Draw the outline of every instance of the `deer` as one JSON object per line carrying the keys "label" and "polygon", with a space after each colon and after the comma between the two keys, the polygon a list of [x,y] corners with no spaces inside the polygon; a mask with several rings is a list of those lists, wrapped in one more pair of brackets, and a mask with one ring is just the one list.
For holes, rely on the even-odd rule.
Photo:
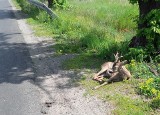
{"label": "deer", "polygon": [[[127,60],[121,62],[120,59],[122,56],[119,57],[119,56],[118,52],[117,54],[113,56],[115,56],[115,60],[116,61],[112,62],[112,68],[107,66],[107,69],[109,68],[109,70],[106,70],[105,69],[103,65],[103,67],[100,71],[95,75],[98,75],[94,77],[100,78],[98,76],[101,76],[102,72],[103,73],[107,73],[108,77],[109,75],[108,79],[109,77],[108,81],[105,82],[100,85],[95,87],[94,89],[97,89],[107,84],[114,82],[122,81],[126,79],[127,80],[129,80],[131,76],[131,74],[129,70],[128,71],[124,65],[127,64]],[[102,78],[99,79],[101,80],[97,79],[99,80],[95,79],[98,81],[101,81]],[[107,72],[110,71],[112,72],[108,74]],[[108,64],[108,62],[105,63]],[[105,71],[101,71],[102,70],[103,70]],[[105,75],[107,74],[103,74]]]}
{"label": "deer", "polygon": [[99,72],[94,75],[93,80],[95,80],[101,82],[102,82],[104,77],[108,78],[108,80],[111,76],[113,72],[113,66],[115,70],[117,66],[116,65],[117,62],[119,62],[120,58],[124,57],[122,56],[119,57],[119,53],[117,52],[118,53],[114,54],[115,60],[114,62],[105,62],[105,63],[101,65],[101,70]]}

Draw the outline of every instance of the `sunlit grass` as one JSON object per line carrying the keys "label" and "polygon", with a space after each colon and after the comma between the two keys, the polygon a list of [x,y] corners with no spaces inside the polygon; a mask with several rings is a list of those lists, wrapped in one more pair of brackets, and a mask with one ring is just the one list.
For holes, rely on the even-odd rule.
{"label": "sunlit grass", "polygon": [[[128,49],[128,42],[135,33],[136,23],[132,21],[138,14],[138,10],[136,5],[134,6],[129,4],[128,0],[86,0],[82,1],[76,0],[68,0],[69,7],[65,10],[59,9],[53,11],[59,16],[58,20],[52,21],[46,13],[41,11],[26,4],[21,5],[23,8],[21,9],[29,14],[29,22],[37,26],[34,27],[36,35],[50,36],[57,40],[57,44],[56,48],[60,49],[64,53],[86,53],[95,54],[103,58],[107,57],[108,59],[112,57],[110,53],[115,53],[118,49],[123,55]],[[24,0],[22,2],[18,0],[19,2],[24,3]],[[27,7],[29,7],[28,9],[24,9]]]}

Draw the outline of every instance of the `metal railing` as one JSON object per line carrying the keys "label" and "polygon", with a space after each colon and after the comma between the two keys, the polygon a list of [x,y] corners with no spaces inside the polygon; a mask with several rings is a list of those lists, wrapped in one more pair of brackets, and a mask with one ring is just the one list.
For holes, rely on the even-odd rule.
{"label": "metal railing", "polygon": [[58,16],[54,13],[52,13],[54,12],[43,3],[37,0],[28,0],[28,2],[36,6],[37,7],[42,9],[46,11],[52,18],[53,19],[57,18]]}

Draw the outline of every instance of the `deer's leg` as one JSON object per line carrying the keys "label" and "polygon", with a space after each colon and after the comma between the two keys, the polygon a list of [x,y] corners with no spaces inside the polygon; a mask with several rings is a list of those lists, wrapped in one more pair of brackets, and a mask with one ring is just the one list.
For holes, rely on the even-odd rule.
{"label": "deer's leg", "polygon": [[[104,77],[103,73],[106,71],[103,69],[101,69],[98,73],[94,75],[93,80],[99,81],[99,80],[100,79],[103,79],[103,75]],[[101,81],[103,80],[101,80],[100,81]]]}
{"label": "deer's leg", "polygon": [[105,82],[104,83],[95,87],[94,86],[94,90],[95,90],[103,86],[108,84],[109,83]]}
{"label": "deer's leg", "polygon": [[121,77],[122,76],[117,73],[110,78],[109,79],[107,82],[110,83],[114,82],[123,81],[123,78]]}
{"label": "deer's leg", "polygon": [[101,75],[102,76],[97,76],[97,77],[93,79],[100,82],[102,82],[104,77]]}

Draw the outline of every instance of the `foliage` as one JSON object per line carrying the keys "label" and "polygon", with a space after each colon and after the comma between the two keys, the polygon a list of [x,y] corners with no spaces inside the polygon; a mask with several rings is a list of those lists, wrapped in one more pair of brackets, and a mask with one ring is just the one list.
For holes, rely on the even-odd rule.
{"label": "foliage", "polygon": [[21,8],[23,12],[30,12],[30,9],[33,8],[29,6],[31,5],[25,0],[16,0]]}
{"label": "foliage", "polygon": [[[128,68],[131,72],[133,77],[135,78],[146,79],[155,77],[155,75],[150,71],[148,66],[147,63],[143,62],[137,62],[137,61],[133,59],[129,62],[131,63],[127,65]],[[160,65],[157,66],[159,67],[155,68],[157,69],[157,68],[160,69]],[[153,68],[155,66],[153,63]]]}
{"label": "foliage", "polygon": [[[129,2],[133,4],[137,4],[138,2],[138,0],[129,0]],[[143,0],[141,1],[147,2],[149,0]],[[160,1],[160,0],[154,0],[156,1]]]}
{"label": "foliage", "polygon": [[129,48],[128,53],[127,53],[123,56],[125,56],[125,59],[129,60],[129,61],[133,59],[139,62],[141,62],[147,60],[147,61],[151,61],[150,59],[151,57],[154,59],[151,59],[158,63],[160,63],[160,54],[155,56],[156,57],[152,57],[151,54],[151,51],[153,55],[155,51],[153,47],[150,46],[149,48],[149,46],[145,48],[143,47]]}
{"label": "foliage", "polygon": [[160,63],[160,54],[155,57],[155,61],[158,63]]}
{"label": "foliage", "polygon": [[156,108],[160,108],[160,93],[158,93],[158,95],[154,98],[153,98],[151,103],[151,107]]}
{"label": "foliage", "polygon": [[145,81],[145,82],[140,84],[139,88],[140,92],[141,93],[149,97],[157,97],[159,95],[160,91],[160,78],[149,78],[149,79]]}
{"label": "foliage", "polygon": [[156,41],[158,45],[158,49],[160,48],[159,43],[160,45],[159,35],[160,37],[160,22],[159,17],[160,13],[160,9],[157,9],[153,10],[147,14],[144,18],[145,19],[139,20],[140,22],[138,23],[146,23],[147,21],[147,27],[142,29],[138,30],[138,33],[136,33],[140,36],[142,35],[146,36],[148,44],[147,44],[146,48],[146,52],[152,53],[152,55],[155,51],[156,50],[153,45],[154,40],[156,39]]}
{"label": "foliage", "polygon": [[129,0],[129,2],[133,4],[137,4],[138,2],[138,0]]}
{"label": "foliage", "polygon": [[[132,59],[130,63],[130,64],[127,65],[128,68],[131,72],[133,77],[137,79],[137,78],[141,80],[141,82],[136,86],[137,88],[138,93],[142,95],[144,95],[149,98],[150,98],[150,99],[149,103],[152,108],[159,108],[160,106],[160,78],[154,75],[150,70],[147,64],[148,63],[141,62],[137,62],[137,61]],[[150,64],[151,67],[155,69],[159,72],[160,68],[160,64]]]}
{"label": "foliage", "polygon": [[153,108],[160,108],[160,78],[149,78],[149,79],[145,81],[145,82],[140,84],[139,88],[139,92],[144,95],[148,97],[152,98],[151,105]]}
{"label": "foliage", "polygon": [[30,16],[34,18],[36,18],[36,17],[40,12],[40,10],[36,7],[35,7],[28,2],[27,0],[14,0],[17,1],[17,2],[19,5],[22,11],[24,12]]}
{"label": "foliage", "polygon": [[[141,79],[141,84],[140,82],[138,86],[136,86],[139,94],[144,95],[149,98],[150,98],[151,102],[150,100],[150,106],[154,108],[159,108],[160,106],[160,78],[154,75],[149,69],[148,65],[146,63],[142,62],[136,62],[136,60],[131,60],[131,62],[128,66],[127,64],[128,69],[131,71],[133,77],[137,79]],[[160,64],[155,64],[157,65],[152,64],[152,67],[156,66],[157,71],[159,71],[160,67]]]}
{"label": "foliage", "polygon": [[54,2],[53,7],[56,8],[67,8],[68,7],[67,0],[53,0],[53,4]]}
{"label": "foliage", "polygon": [[[154,59],[156,55],[157,57],[157,53],[155,56],[155,52],[160,49],[160,22],[159,17],[160,13],[160,9],[158,9],[152,8],[154,9],[150,9],[152,10],[146,14],[140,14],[139,18],[137,18],[137,23],[140,24],[147,24],[146,27],[140,28],[139,28],[137,32],[137,36],[141,37],[142,36],[144,37],[145,36],[147,40],[147,44],[143,50],[144,50],[146,55],[151,56],[152,56]],[[129,0],[129,2],[133,4],[137,4],[138,2],[138,0]],[[146,2],[146,3],[150,1],[146,0],[142,0],[142,2]],[[154,1],[159,2],[160,0],[156,0]]]}
{"label": "foliage", "polygon": [[134,59],[137,61],[142,62],[144,59],[145,57],[146,59],[147,55],[145,51],[142,47],[138,47],[140,48],[129,48],[129,50],[127,54],[126,55],[127,59],[131,59],[129,60]]}

